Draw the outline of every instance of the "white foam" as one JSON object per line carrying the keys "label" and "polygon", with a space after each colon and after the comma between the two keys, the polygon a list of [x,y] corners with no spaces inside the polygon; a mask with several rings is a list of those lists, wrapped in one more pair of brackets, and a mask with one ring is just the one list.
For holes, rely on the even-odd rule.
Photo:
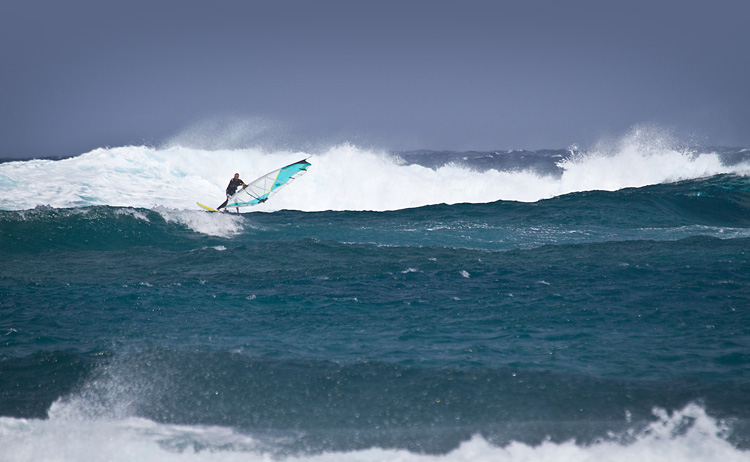
{"label": "white foam", "polygon": [[[672,147],[673,142],[657,132],[637,129],[615,142],[601,144],[590,150],[560,161],[562,176],[541,176],[531,171],[475,171],[464,166],[448,165],[435,169],[405,163],[384,152],[363,149],[347,144],[335,146],[312,157],[309,171],[267,202],[242,211],[274,211],[284,209],[311,211],[336,210],[394,210],[443,203],[483,203],[501,200],[535,201],[577,191],[598,190],[614,190],[726,173],[750,175],[750,164],[724,166],[718,154],[711,152],[700,153]],[[268,152],[260,149],[206,150],[178,147],[162,148],[128,146],[95,150],[77,157],[58,161],[38,160],[0,164],[0,209],[21,210],[46,205],[59,208],[98,205],[197,210],[196,201],[214,206],[223,201],[226,184],[236,171],[247,182],[280,166],[310,156],[304,152],[278,151]],[[197,223],[198,218],[181,217],[192,226],[205,228],[211,225]]]}
{"label": "white foam", "polygon": [[648,185],[705,177],[725,173],[750,174],[750,165],[745,164],[729,167],[724,165],[718,155],[712,152],[698,152],[685,148],[675,148],[676,142],[665,133],[651,128],[636,128],[626,136],[611,142],[603,142],[585,153],[578,153],[558,164],[565,170],[559,184],[561,193],[595,190],[613,191],[629,187],[640,187]]}
{"label": "white foam", "polygon": [[172,222],[184,225],[197,232],[210,235],[222,237],[229,237],[239,234],[248,225],[241,215],[229,213],[205,213],[200,211],[184,210],[179,210],[159,206],[154,209],[168,222]]}
{"label": "white foam", "polygon": [[0,418],[0,444],[3,462],[88,461],[246,461],[250,462],[276,460],[295,462],[381,461],[422,462],[629,462],[636,461],[667,462],[679,461],[684,462],[715,460],[726,462],[750,462],[750,453],[738,449],[725,440],[726,428],[722,423],[708,416],[700,406],[688,405],[685,409],[671,414],[657,409],[653,412],[658,419],[644,429],[623,435],[611,435],[606,439],[583,446],[572,441],[560,443],[548,441],[534,446],[515,442],[500,448],[477,436],[465,442],[448,454],[430,455],[374,447],[364,450],[277,458],[268,451],[270,443],[225,427],[163,424],[135,417],[87,419],[73,412],[63,412],[58,408],[47,420]]}

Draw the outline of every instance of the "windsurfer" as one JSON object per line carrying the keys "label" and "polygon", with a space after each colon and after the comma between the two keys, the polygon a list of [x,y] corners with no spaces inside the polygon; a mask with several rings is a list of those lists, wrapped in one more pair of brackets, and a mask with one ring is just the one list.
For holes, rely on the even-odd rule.
{"label": "windsurfer", "polygon": [[[229,184],[226,189],[226,200],[222,204],[217,207],[217,211],[222,211],[222,209],[225,209],[230,197],[236,193],[237,189],[241,186],[245,187],[247,186],[239,177],[239,173],[235,173],[234,177],[230,180]],[[237,207],[237,212],[239,212],[239,207]]]}

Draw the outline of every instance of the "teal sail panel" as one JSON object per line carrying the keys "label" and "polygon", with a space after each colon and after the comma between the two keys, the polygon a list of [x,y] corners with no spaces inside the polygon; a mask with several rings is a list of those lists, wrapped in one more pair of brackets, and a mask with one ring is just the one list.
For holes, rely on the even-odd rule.
{"label": "teal sail panel", "polygon": [[253,181],[230,197],[226,207],[238,207],[254,205],[265,202],[271,196],[294,179],[305,173],[311,164],[304,159],[268,173]]}

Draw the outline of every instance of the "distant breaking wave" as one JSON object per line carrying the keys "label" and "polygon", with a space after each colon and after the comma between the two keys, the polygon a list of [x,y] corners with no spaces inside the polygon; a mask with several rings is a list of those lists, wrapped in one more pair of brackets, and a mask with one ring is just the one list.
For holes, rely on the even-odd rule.
{"label": "distant breaking wave", "polygon": [[[256,211],[296,210],[305,211],[345,210],[356,211],[387,211],[438,204],[487,203],[502,200],[533,202],[574,192],[597,190],[611,191],[723,174],[750,175],[750,150],[675,148],[657,136],[636,132],[615,142],[584,151],[574,148],[543,151],[465,152],[420,151],[397,153],[369,150],[346,144],[336,146],[312,156],[309,173],[269,201],[249,210]],[[64,208],[103,205],[147,208],[162,207],[184,210],[196,209],[195,201],[216,205],[223,201],[226,184],[236,171],[247,182],[285,164],[311,155],[307,152],[269,151],[253,148],[229,150],[205,150],[182,147],[156,148],[141,145],[98,149],[76,157],[59,160],[35,160],[0,163],[0,210],[23,210],[41,206]]]}

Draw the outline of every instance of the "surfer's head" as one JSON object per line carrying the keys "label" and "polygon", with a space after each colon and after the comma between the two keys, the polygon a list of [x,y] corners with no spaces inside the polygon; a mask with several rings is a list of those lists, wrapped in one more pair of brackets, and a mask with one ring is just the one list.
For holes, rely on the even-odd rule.
{"label": "surfer's head", "polygon": [[238,179],[239,177],[239,173],[235,173],[234,176],[235,179]]}

